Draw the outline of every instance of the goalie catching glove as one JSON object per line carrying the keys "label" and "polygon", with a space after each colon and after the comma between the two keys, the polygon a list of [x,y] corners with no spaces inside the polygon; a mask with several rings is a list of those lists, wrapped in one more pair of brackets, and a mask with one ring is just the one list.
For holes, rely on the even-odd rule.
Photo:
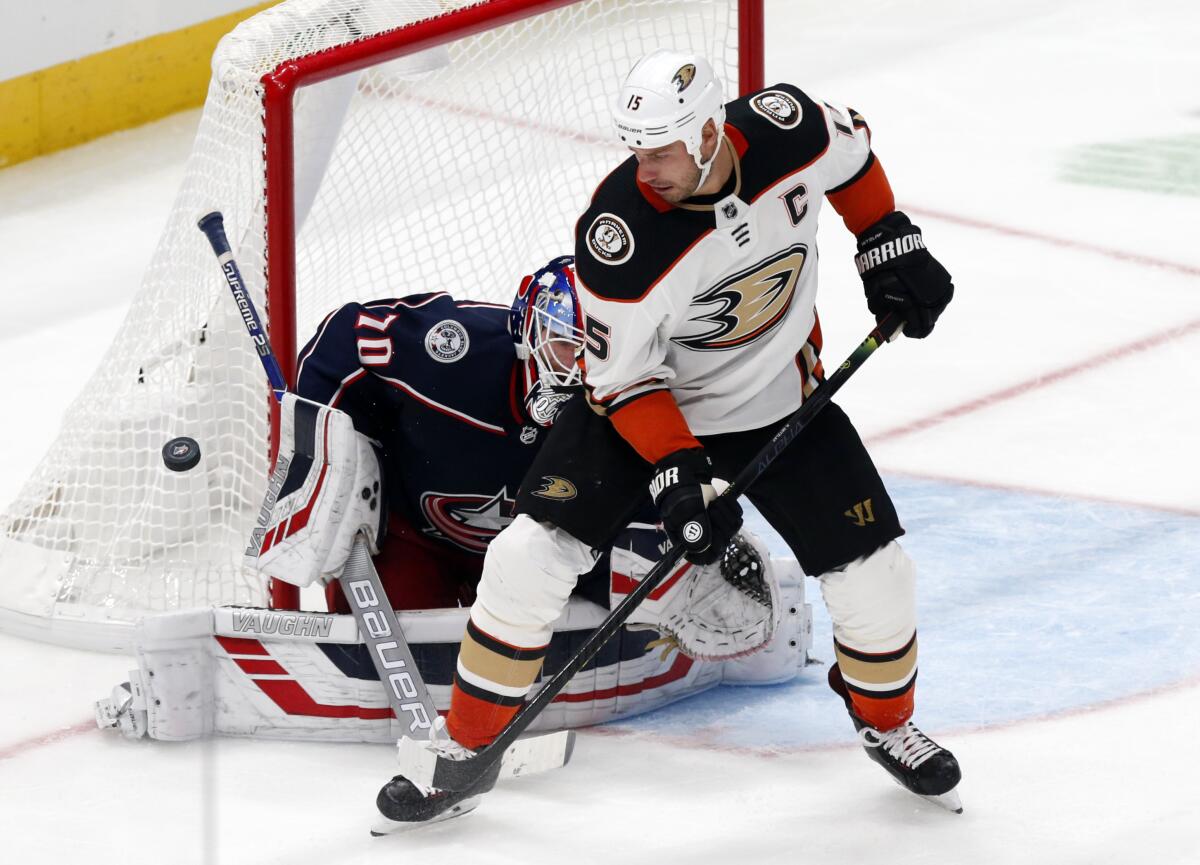
{"label": "goalie catching glove", "polygon": [[649,489],[652,499],[659,510],[663,525],[672,543],[683,547],[685,559],[695,564],[710,564],[718,560],[742,522],[742,510],[734,496],[719,497],[716,486],[725,487],[725,482],[713,479],[711,462],[703,448],[678,449],[655,464]]}
{"label": "goalie catching glove", "polygon": [[[764,648],[774,637],[780,623],[782,611],[781,588],[764,543],[748,531],[742,531],[726,545],[718,563],[702,566],[684,564],[651,593],[627,620],[629,626],[648,625],[670,636],[683,654],[697,660],[720,661],[743,657]],[[623,534],[611,551],[613,581],[609,608],[616,606],[646,575],[657,561],[657,549],[651,538],[662,538],[658,531],[645,532],[632,527]]]}
{"label": "goalie catching glove", "polygon": [[949,273],[925,248],[920,229],[902,212],[892,211],[858,236],[857,268],[863,283],[869,309],[879,321],[891,313],[904,321],[904,335],[913,338],[923,338],[930,334],[939,316],[953,298],[954,290]]}
{"label": "goalie catching glove", "polygon": [[280,445],[275,468],[246,554],[247,565],[263,575],[303,587],[317,581],[326,582],[340,577],[357,534],[363,532],[372,554],[376,553],[385,523],[379,460],[371,440],[356,431],[349,414],[285,393],[280,410]]}

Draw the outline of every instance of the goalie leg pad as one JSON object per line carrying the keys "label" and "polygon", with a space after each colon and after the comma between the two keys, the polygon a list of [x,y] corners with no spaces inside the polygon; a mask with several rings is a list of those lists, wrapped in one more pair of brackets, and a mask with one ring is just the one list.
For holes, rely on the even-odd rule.
{"label": "goalie leg pad", "polygon": [[301,587],[320,581],[334,580],[341,574],[357,533],[364,533],[372,553],[376,553],[384,524],[380,463],[370,440],[356,431],[349,414],[286,393],[281,406],[280,450],[259,517],[246,552],[247,566],[267,577],[280,579]]}
{"label": "goalie leg pad", "polygon": [[891,541],[873,553],[823,575],[820,579],[824,600],[833,623],[835,655],[855,712],[863,720],[880,730],[888,730],[906,721],[912,715],[917,663],[915,586],[915,566],[897,542]]}

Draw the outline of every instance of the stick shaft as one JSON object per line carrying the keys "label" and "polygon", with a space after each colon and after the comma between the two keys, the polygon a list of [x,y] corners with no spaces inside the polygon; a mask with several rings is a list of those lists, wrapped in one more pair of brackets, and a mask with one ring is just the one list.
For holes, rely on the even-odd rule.
{"label": "stick shaft", "polygon": [[359,630],[393,711],[398,720],[409,725],[402,735],[407,738],[429,738],[437,711],[371,560],[366,542],[361,535],[356,539],[339,581],[343,592],[359,626]]}
{"label": "stick shaft", "polygon": [[214,211],[198,219],[198,226],[208,239],[222,269],[223,274],[241,314],[242,319],[254,345],[277,400],[282,400],[282,395],[288,388],[277,360],[271,348],[266,330],[248,292],[225,233],[222,213]]}

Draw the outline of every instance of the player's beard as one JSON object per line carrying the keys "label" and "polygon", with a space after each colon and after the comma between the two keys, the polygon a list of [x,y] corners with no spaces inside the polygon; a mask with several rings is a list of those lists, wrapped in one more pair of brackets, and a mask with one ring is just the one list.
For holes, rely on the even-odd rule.
{"label": "player's beard", "polygon": [[686,177],[682,178],[678,183],[673,183],[669,189],[658,194],[670,204],[676,204],[696,194],[700,184],[701,170],[693,162]]}

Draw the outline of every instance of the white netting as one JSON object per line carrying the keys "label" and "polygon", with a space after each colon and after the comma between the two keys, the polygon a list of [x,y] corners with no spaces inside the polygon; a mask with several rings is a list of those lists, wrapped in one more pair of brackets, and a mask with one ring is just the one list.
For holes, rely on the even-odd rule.
{"label": "white netting", "polygon": [[[35,636],[116,649],[126,642],[128,625],[141,613],[225,603],[263,604],[266,590],[241,565],[241,553],[265,488],[268,428],[266,380],[196,219],[210,210],[221,209],[246,282],[264,317],[266,268],[262,76],[284,61],[373,36],[445,11],[484,4],[433,0],[289,0],[245,22],[223,40],[213,60],[214,76],[181,189],[139,293],[109,352],[68,413],[59,436],[18,497],[0,517],[0,624]],[[573,226],[595,184],[624,157],[610,134],[607,107],[621,76],[638,56],[659,47],[690,47],[709,55],[730,94],[738,92],[737,0],[587,0],[298,91],[295,99],[296,313],[300,345],[327,311],[344,302],[433,290],[507,304],[520,276],[573,247]],[[189,473],[170,473],[161,465],[160,446],[176,434],[199,439],[204,461]]]}

